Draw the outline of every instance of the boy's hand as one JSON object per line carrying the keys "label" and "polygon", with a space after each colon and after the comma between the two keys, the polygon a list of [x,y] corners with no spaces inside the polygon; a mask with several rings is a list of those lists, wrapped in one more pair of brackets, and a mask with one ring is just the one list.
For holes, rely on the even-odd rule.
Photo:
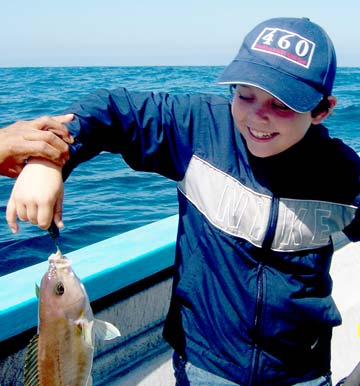
{"label": "boy's hand", "polygon": [[7,205],[6,218],[9,226],[13,233],[17,232],[19,228],[16,220],[17,216],[21,221],[28,221],[38,226],[43,229],[48,229],[53,218],[58,228],[63,228],[62,215],[62,204],[64,191],[61,168],[47,160],[32,158],[20,174],[15,183]]}
{"label": "boy's hand", "polygon": [[65,163],[69,156],[68,144],[73,143],[73,139],[64,124],[69,122],[74,118],[73,114],[69,114],[53,117],[44,117],[29,121],[19,121],[0,130],[0,174],[9,177],[16,177],[22,170],[28,158],[33,156],[48,159],[61,166]]}

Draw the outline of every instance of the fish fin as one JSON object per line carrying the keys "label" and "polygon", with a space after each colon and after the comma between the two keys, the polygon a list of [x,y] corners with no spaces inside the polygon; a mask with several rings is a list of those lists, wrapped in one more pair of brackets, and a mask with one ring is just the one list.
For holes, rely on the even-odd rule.
{"label": "fish fin", "polygon": [[105,340],[111,340],[117,337],[121,336],[121,334],[119,330],[115,326],[108,322],[96,319],[95,318],[93,329],[94,327],[95,336],[100,339]]}
{"label": "fish fin", "polygon": [[93,347],[92,331],[93,327],[93,321],[90,322],[85,324],[84,324],[82,329],[83,337],[86,343],[87,344],[92,347]]}
{"label": "fish fin", "polygon": [[24,386],[39,386],[38,360],[37,358],[38,354],[38,335],[35,335],[30,341],[27,348],[25,360],[24,375]]}
{"label": "fish fin", "polygon": [[37,298],[39,299],[40,295],[40,288],[38,284],[35,284],[35,293]]}

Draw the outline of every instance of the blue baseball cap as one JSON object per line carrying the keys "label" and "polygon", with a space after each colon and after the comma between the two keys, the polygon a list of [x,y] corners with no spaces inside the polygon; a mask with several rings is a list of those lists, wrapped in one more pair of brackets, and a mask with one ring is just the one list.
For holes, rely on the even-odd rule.
{"label": "blue baseball cap", "polygon": [[234,60],[225,69],[217,81],[221,84],[245,84],[255,86],[268,92],[292,109],[298,112],[307,112],[312,110],[316,107],[323,97],[331,95],[336,71],[336,56],[333,44],[325,31],[307,18],[274,18],[261,23],[246,35],[238,53]]}

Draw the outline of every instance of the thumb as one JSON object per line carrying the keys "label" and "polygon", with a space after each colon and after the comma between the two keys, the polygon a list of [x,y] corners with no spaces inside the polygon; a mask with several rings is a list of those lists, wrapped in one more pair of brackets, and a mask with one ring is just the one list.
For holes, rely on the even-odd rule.
{"label": "thumb", "polygon": [[63,197],[63,193],[57,200],[54,207],[54,216],[53,218],[54,222],[59,229],[63,229],[64,228],[64,224],[62,220],[62,211]]}
{"label": "thumb", "polygon": [[74,118],[74,114],[70,113],[71,114],[67,114],[54,116],[51,118],[58,122],[63,123],[67,123],[71,122]]}

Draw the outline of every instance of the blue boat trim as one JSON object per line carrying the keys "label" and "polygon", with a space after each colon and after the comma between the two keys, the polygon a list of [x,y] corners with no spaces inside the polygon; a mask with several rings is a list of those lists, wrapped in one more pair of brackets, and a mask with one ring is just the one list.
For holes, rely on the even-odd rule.
{"label": "blue boat trim", "polygon": [[[65,255],[72,261],[73,269],[83,282],[89,295],[90,301],[96,300],[172,266],[174,262],[175,247],[178,217],[175,215],[85,247]],[[35,283],[39,284],[42,277],[48,266],[48,262],[46,261],[0,277],[0,341],[10,338],[36,326],[38,322],[37,307],[38,302],[35,293]]]}

